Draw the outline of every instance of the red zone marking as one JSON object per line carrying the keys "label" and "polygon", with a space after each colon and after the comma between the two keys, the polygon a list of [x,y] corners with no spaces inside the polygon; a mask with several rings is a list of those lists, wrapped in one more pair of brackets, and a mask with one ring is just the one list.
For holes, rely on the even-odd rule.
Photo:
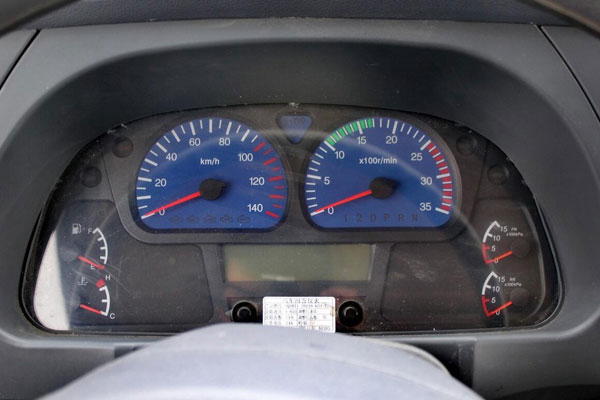
{"label": "red zone marking", "polygon": [[[274,182],[279,181],[284,179],[283,175],[278,175],[267,178],[269,182]],[[267,166],[277,161],[277,157],[273,157],[263,162],[263,166]],[[264,213],[276,219],[280,219],[280,215],[274,212],[267,210]],[[268,196],[271,199],[286,199],[283,195],[272,194]],[[259,151],[265,144],[265,142],[262,142],[253,149],[255,153]],[[277,185],[273,188],[280,190],[285,189],[285,185]],[[282,168],[278,166],[271,168],[272,173],[278,171]],[[273,149],[268,149],[262,153],[265,156],[271,153]],[[279,209],[284,207],[278,204],[273,204],[272,207]]]}
{"label": "red zone marking", "polygon": [[105,266],[94,262],[82,256],[78,256],[77,258],[81,261],[85,263],[89,264],[94,267],[100,270],[105,270]]}
{"label": "red zone marking", "polygon": [[265,214],[266,214],[272,217],[277,219],[281,217],[279,215],[267,210],[266,212],[265,210]]}
{"label": "red zone marking", "polygon": [[265,144],[265,142],[262,142],[254,148],[254,151],[255,153],[259,151]]}
{"label": "red zone marking", "polygon": [[495,313],[507,308],[513,304],[513,302],[509,301],[503,305],[491,311],[488,311],[486,303],[490,302],[491,301],[484,296],[486,295],[482,295],[482,305],[487,317],[490,317],[495,314]]}
{"label": "red zone marking", "polygon": [[100,288],[106,285],[104,280],[102,279],[101,279],[97,281],[96,284],[97,287]]}
{"label": "red zone marking", "polygon": [[[434,154],[437,148],[432,141],[426,148],[429,153],[433,156],[434,161],[436,161],[440,174],[449,173],[447,164],[440,150]],[[443,196],[448,196],[453,197],[453,186],[452,182],[451,177],[445,177],[442,181]],[[443,198],[440,208],[444,210],[450,212],[451,210],[453,198],[449,199]]]}
{"label": "red zone marking", "polygon": [[491,264],[501,260],[510,256],[513,254],[513,251],[509,251],[498,256],[492,259],[488,259],[487,252],[490,248],[490,246],[489,246],[484,243],[482,246],[482,251],[483,259],[486,264]]}

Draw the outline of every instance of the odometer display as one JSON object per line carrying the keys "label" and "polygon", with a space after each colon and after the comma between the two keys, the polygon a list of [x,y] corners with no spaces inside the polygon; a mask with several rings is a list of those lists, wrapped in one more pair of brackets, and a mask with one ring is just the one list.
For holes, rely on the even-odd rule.
{"label": "odometer display", "polygon": [[308,162],[305,179],[305,200],[306,212],[314,224],[322,228],[381,228],[436,227],[442,226],[451,218],[456,201],[455,194],[455,181],[450,162],[433,136],[407,122],[398,119],[377,117],[355,120],[342,126],[329,135],[320,143]]}
{"label": "odometer display", "polygon": [[135,199],[138,216],[142,224],[154,230],[207,229],[271,229],[283,218],[286,207],[288,189],[284,167],[278,153],[266,138],[241,122],[225,118],[207,117],[184,123],[175,127],[160,137],[145,156],[136,179]]}

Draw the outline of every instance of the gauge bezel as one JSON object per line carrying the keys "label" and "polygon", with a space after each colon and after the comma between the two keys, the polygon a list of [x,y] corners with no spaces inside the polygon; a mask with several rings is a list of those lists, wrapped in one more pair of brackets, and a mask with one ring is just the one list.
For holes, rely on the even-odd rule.
{"label": "gauge bezel", "polygon": [[[315,229],[328,232],[343,232],[347,231],[358,232],[397,231],[435,231],[442,230],[456,223],[460,218],[462,199],[462,181],[456,160],[453,153],[448,145],[435,130],[423,121],[401,112],[387,111],[378,110],[363,114],[357,118],[348,120],[342,119],[331,121],[329,131],[322,132],[321,140],[310,144],[311,153],[306,159],[302,167],[304,172],[299,187],[300,200],[302,204],[302,210],[305,217],[311,226]],[[351,122],[368,118],[389,118],[409,123],[428,135],[431,140],[441,151],[449,167],[453,183],[454,195],[450,216],[446,222],[441,225],[432,227],[323,227],[315,223],[310,215],[306,201],[305,191],[306,187],[306,177],[311,159],[316,151],[333,132]]]}
{"label": "gauge bezel", "polygon": [[[222,109],[211,109],[193,113],[194,117],[182,117],[182,119],[177,118],[175,122],[165,123],[156,128],[152,135],[153,140],[146,149],[146,151],[139,161],[135,176],[133,179],[129,193],[131,216],[136,225],[146,232],[157,234],[200,233],[252,233],[269,232],[277,230],[286,221],[289,211],[291,193],[289,172],[290,168],[284,153],[278,144],[265,135],[261,129],[255,121],[251,121],[244,118],[244,116],[234,115]],[[161,229],[153,228],[143,223],[141,216],[137,208],[136,193],[136,180],[140,169],[144,162],[144,158],[156,143],[159,140],[171,130],[176,128],[186,123],[205,118],[212,118],[228,119],[245,125],[259,135],[272,146],[283,166],[283,172],[286,182],[286,195],[284,209],[277,223],[270,227],[266,228],[186,228],[176,229],[178,228]]]}

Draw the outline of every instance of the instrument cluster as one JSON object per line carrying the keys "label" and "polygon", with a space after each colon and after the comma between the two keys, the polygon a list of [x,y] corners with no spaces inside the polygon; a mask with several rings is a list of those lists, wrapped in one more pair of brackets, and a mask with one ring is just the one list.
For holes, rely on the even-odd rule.
{"label": "instrument cluster", "polygon": [[[35,235],[23,287],[24,306],[35,323],[48,330],[129,333],[176,332],[207,324],[227,321],[310,327],[329,325],[343,332],[387,332],[498,328],[535,325],[547,320],[558,304],[560,293],[558,274],[535,200],[514,165],[497,147],[470,129],[434,117],[383,110],[347,107],[292,104],[224,107],[159,115],[125,125],[103,135],[83,149],[64,174],[48,202]],[[314,314],[314,321],[297,310],[292,324],[289,314],[264,308],[267,303],[289,308],[298,299],[331,305],[331,311]]]}

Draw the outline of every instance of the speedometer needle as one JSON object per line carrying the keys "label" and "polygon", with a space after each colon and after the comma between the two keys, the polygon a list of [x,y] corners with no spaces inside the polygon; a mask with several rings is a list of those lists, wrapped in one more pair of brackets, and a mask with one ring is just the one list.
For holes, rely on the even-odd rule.
{"label": "speedometer needle", "polygon": [[153,215],[159,212],[200,197],[202,197],[207,200],[215,200],[220,197],[226,184],[220,180],[212,179],[204,179],[201,183],[198,191],[190,194],[179,199],[154,209],[142,215],[141,218],[144,219]]}
{"label": "speedometer needle", "polygon": [[200,191],[196,191],[196,192],[164,205],[154,209],[148,212],[141,216],[142,220],[153,215],[159,212],[170,208],[175,206],[189,201],[199,197],[201,196],[201,192]]}

